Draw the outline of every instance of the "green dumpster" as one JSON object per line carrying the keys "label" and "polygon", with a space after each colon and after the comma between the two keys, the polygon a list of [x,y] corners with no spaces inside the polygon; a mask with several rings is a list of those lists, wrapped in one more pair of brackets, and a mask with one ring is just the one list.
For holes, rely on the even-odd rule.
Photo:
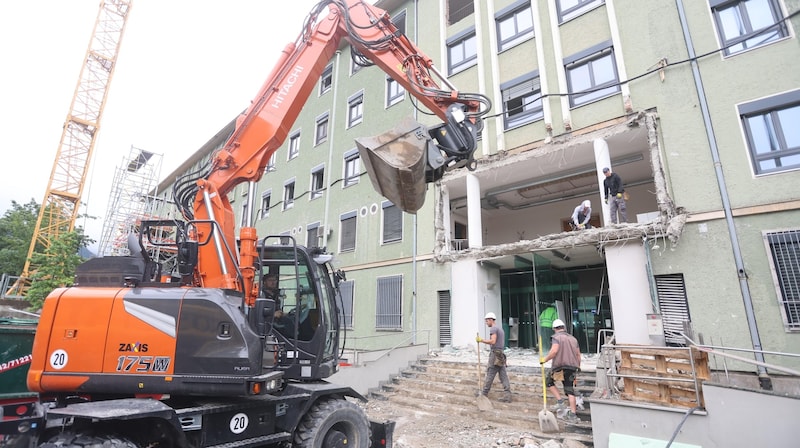
{"label": "green dumpster", "polygon": [[26,378],[32,357],[31,353],[37,320],[0,317],[0,401],[28,397],[35,397],[37,394],[27,391]]}

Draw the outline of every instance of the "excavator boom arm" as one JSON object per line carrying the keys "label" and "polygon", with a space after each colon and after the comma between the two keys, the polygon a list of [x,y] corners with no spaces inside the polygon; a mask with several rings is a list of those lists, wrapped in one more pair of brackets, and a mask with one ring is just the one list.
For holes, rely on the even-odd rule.
{"label": "excavator boom arm", "polygon": [[[401,85],[423,105],[445,121],[445,126],[468,127],[468,131],[461,130],[467,137],[456,150],[447,152],[435,166],[441,167],[446,159],[451,162],[471,160],[476,146],[474,137],[479,116],[488,111],[488,100],[476,94],[462,94],[449,87],[443,90],[433,77],[441,79],[430,60],[406,36],[399,32],[386,12],[361,0],[322,0],[316,5],[305,22],[303,31],[296,41],[287,45],[275,67],[248,108],[237,120],[234,131],[223,147],[214,154],[208,174],[197,181],[192,219],[217,221],[218,226],[197,226],[198,238],[202,240],[215,231],[216,247],[201,246],[196,277],[201,286],[231,288],[247,291],[252,289],[252,276],[246,273],[243,286],[237,275],[236,263],[243,267],[252,266],[255,243],[255,232],[243,233],[240,242],[241,260],[230,260],[218,246],[235,247],[235,219],[226,195],[242,182],[253,182],[260,179],[271,156],[283,143],[302,108],[343,39],[348,40],[354,50],[379,67]],[[398,196],[392,197],[388,190],[401,194],[407,187],[378,189],[405,210],[413,213],[420,207],[421,200],[408,205]],[[447,151],[449,143],[437,145],[426,140],[415,152],[428,153],[438,147]],[[365,164],[375,185],[377,176],[388,177],[374,163],[367,160]],[[454,135],[451,128],[440,130],[441,135]],[[409,176],[395,175],[398,183]],[[396,154],[389,157],[405,159],[406,155]],[[419,183],[421,176],[417,175],[410,182]],[[429,173],[427,182],[435,180]],[[329,14],[322,16],[326,6]],[[426,178],[422,182],[423,194]],[[441,177],[441,169],[435,177]]]}

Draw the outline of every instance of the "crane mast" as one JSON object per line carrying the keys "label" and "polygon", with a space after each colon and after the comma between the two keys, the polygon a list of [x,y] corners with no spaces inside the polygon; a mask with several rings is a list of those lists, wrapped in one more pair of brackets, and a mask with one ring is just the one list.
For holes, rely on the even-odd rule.
{"label": "crane mast", "polygon": [[132,0],[102,0],[70,107],[65,122],[44,199],[41,205],[23,271],[18,281],[7,291],[6,295],[24,296],[30,283],[31,276],[38,268],[30,262],[34,252],[47,250],[58,236],[74,230],[84,186],[97,137],[110,83],[116,66],[116,62],[131,6]]}

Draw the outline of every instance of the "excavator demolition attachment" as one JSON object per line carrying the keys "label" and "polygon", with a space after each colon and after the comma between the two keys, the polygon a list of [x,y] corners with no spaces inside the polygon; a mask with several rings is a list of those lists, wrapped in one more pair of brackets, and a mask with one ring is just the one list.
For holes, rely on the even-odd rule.
{"label": "excavator demolition attachment", "polygon": [[447,121],[440,125],[429,128],[410,118],[406,119],[393,129],[377,136],[357,138],[356,144],[374,188],[382,195],[405,212],[414,214],[421,208],[425,200],[426,184],[441,179],[446,169],[452,169],[464,166],[473,171],[476,166],[473,154],[477,146],[477,124],[465,119],[462,104],[453,104],[447,108]]}

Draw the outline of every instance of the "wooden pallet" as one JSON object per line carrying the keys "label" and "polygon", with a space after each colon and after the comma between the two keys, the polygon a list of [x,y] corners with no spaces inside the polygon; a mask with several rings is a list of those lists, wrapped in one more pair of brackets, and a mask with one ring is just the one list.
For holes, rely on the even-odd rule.
{"label": "wooden pallet", "polygon": [[[676,350],[643,347],[620,349],[621,355],[619,374],[645,378],[632,378],[623,376],[624,388],[622,395],[623,399],[652,403],[667,406],[675,406],[689,408],[704,405],[702,394],[702,382],[710,378],[707,353],[692,349]],[[694,363],[694,369],[699,396],[695,391],[692,363]]]}

